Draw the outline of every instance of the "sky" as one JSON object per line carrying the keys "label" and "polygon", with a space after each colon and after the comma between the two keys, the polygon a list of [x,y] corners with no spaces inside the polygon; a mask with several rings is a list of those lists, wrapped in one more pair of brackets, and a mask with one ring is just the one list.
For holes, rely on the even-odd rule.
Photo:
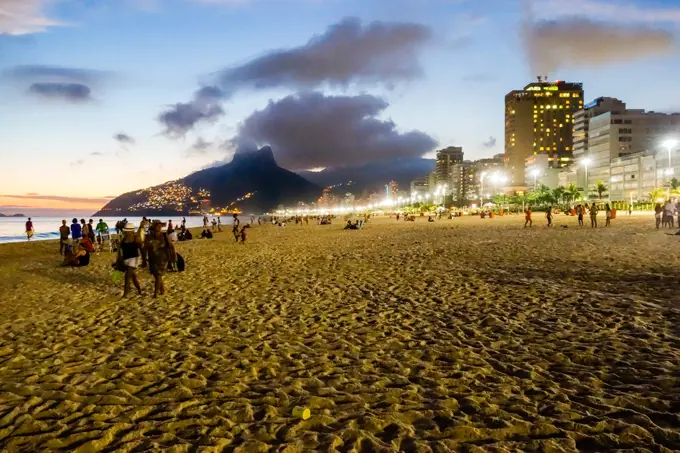
{"label": "sky", "polygon": [[550,79],[583,82],[587,100],[602,96],[619,97],[631,107],[664,112],[680,111],[680,97],[675,83],[680,72],[678,45],[680,5],[674,0],[322,0],[0,0],[0,213],[98,209],[110,199],[122,193],[176,179],[217,162],[229,161],[236,150],[271,144],[279,165],[292,170],[326,168],[425,155],[445,146],[462,146],[467,159],[487,157],[504,151],[504,95],[546,74]]}

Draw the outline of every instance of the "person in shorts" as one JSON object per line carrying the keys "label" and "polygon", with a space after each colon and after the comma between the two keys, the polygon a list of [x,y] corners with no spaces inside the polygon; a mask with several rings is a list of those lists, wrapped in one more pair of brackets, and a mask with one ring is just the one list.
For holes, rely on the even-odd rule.
{"label": "person in shorts", "polygon": [[66,220],[62,220],[62,224],[59,229],[60,237],[60,255],[64,255],[64,250],[67,244],[68,244],[70,232],[71,232]]}
{"label": "person in shorts", "polygon": [[136,273],[139,259],[141,253],[142,245],[139,234],[135,230],[133,223],[127,223],[123,228],[123,237],[118,248],[119,258],[122,263],[121,268],[125,268],[125,280],[123,297],[127,297],[131,284],[133,284],[140,295],[142,294],[141,287]]}

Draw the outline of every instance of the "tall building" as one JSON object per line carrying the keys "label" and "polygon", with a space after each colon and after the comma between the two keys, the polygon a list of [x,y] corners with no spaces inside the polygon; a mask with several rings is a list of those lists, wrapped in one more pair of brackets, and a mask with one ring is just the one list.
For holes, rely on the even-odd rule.
{"label": "tall building", "polygon": [[511,186],[525,186],[525,159],[531,155],[548,154],[551,168],[559,168],[569,164],[573,156],[573,115],[583,108],[583,87],[581,83],[571,83],[560,81],[553,83],[539,77],[539,81],[528,85],[521,90],[513,90],[505,96],[505,145],[506,163]]}
{"label": "tall building", "polygon": [[463,152],[462,147],[456,147],[452,146],[436,151],[436,166],[435,170],[436,176],[436,185],[447,185],[452,186],[453,180],[454,165],[463,162]]}
{"label": "tall building", "polygon": [[573,157],[576,162],[588,152],[589,127],[590,119],[607,112],[611,112],[615,114],[619,114],[626,110],[626,104],[618,99],[607,97],[600,97],[585,105],[583,109],[574,114],[573,141]]}
{"label": "tall building", "polygon": [[464,161],[453,166],[453,170],[452,185],[449,191],[454,205],[460,207],[468,206],[473,203],[479,203],[482,190],[484,187],[484,179],[487,184],[487,190],[489,181],[493,174],[503,172],[504,164],[504,159],[502,153],[491,158],[481,159],[474,161]]}
{"label": "tall building", "polygon": [[410,183],[410,197],[421,195],[419,196],[425,196],[429,191],[429,175],[424,177],[418,178]]}

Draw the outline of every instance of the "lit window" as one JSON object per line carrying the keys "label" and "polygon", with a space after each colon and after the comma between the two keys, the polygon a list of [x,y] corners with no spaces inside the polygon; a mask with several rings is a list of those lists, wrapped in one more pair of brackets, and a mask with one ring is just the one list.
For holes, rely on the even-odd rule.
{"label": "lit window", "polygon": [[561,123],[560,122],[559,127],[563,127],[563,124]]}
{"label": "lit window", "polygon": [[565,150],[569,151],[570,149],[570,147],[565,147]]}
{"label": "lit window", "polygon": [[540,150],[543,151],[544,151],[544,147],[540,147]]}
{"label": "lit window", "polygon": [[573,96],[574,98],[578,98],[580,95],[578,93],[574,93]]}

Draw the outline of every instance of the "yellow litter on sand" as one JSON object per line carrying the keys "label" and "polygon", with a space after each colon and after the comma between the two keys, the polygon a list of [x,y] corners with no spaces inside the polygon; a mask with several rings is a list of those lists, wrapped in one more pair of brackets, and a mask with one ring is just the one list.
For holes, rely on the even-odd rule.
{"label": "yellow litter on sand", "polygon": [[292,413],[294,417],[301,418],[302,420],[306,420],[310,418],[311,416],[311,412],[309,408],[297,406],[293,409]]}

